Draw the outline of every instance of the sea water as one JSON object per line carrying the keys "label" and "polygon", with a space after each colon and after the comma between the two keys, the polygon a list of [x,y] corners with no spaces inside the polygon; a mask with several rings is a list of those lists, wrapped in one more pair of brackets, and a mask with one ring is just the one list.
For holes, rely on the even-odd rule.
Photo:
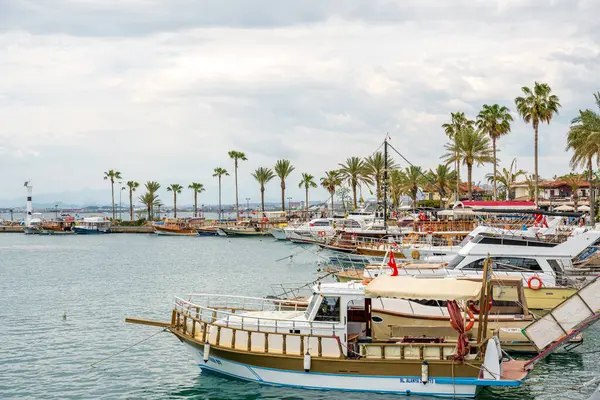
{"label": "sea water", "polygon": [[[2,233],[0,237],[0,398],[141,399],[187,398],[194,399],[397,399],[403,396],[292,389],[265,386],[201,372],[181,343],[171,334],[161,332],[161,328],[127,324],[124,319],[131,316],[168,322],[175,294],[183,297],[196,292],[259,296],[277,294],[271,284],[308,282],[317,278],[319,256],[313,246],[300,246],[267,238],[167,237],[128,234],[47,236]],[[482,399],[586,399],[594,388],[576,389],[600,374],[600,325],[586,332],[584,345],[569,353],[555,354],[540,363],[521,388],[484,390]]]}

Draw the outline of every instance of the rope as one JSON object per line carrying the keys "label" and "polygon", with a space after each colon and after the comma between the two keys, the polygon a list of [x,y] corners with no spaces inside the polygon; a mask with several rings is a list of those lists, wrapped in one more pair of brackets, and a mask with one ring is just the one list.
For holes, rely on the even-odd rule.
{"label": "rope", "polygon": [[163,329],[129,346],[112,354],[109,356],[100,360],[96,361],[91,364],[90,365],[91,368],[95,368],[95,365],[100,363],[125,352],[137,345],[142,343],[150,339],[158,334],[163,332],[167,332],[167,328],[163,328]]}

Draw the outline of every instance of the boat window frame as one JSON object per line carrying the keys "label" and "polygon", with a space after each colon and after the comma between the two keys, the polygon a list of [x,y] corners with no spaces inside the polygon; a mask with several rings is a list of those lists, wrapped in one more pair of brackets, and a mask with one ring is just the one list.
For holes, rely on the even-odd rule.
{"label": "boat window frame", "polygon": [[[316,313],[314,313],[313,322],[319,322],[338,323],[342,322],[342,296],[338,295],[329,295],[327,296],[321,295],[321,301],[316,309]],[[333,299],[337,299],[334,305],[335,308],[337,308],[337,320],[327,319],[317,319],[325,304],[329,305],[327,301],[329,298]],[[334,312],[328,315],[322,316],[325,318],[334,318],[336,311],[334,308]]]}

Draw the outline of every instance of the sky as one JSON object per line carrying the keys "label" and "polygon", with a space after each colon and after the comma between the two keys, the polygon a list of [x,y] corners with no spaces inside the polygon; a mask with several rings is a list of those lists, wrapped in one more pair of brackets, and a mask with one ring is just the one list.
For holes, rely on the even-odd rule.
{"label": "sky", "polygon": [[[277,159],[288,158],[296,168],[288,183],[289,195],[300,201],[305,193],[297,187],[302,171],[319,178],[349,157],[372,155],[389,132],[392,145],[412,163],[427,169],[438,165],[447,140],[440,126],[449,120],[450,112],[462,111],[474,119],[483,104],[500,103],[515,111],[514,101],[523,86],[532,86],[535,81],[547,82],[563,104],[558,118],[540,128],[540,176],[547,177],[569,173],[565,136],[570,122],[579,109],[595,107],[592,94],[600,89],[600,0],[426,0],[412,1],[356,0],[9,0],[0,4],[0,200],[24,197],[23,180],[32,179],[35,195],[46,195],[67,203],[92,196],[99,203],[110,203],[110,184],[102,179],[104,170],[118,169],[125,180],[158,181],[163,185],[202,182],[207,190],[201,196],[201,203],[217,203],[218,185],[212,169],[223,166],[232,174],[223,180],[223,203],[234,202],[233,165],[227,154],[230,149],[245,152],[249,160],[239,165],[240,199],[260,200],[259,187],[249,173],[261,166],[272,167]],[[533,170],[533,129],[515,114],[511,133],[499,140],[500,169],[516,158],[519,169]],[[280,199],[279,183],[275,179],[266,188],[266,201]],[[474,182],[482,181],[490,166],[474,170]],[[191,204],[192,192],[185,189],[177,203]],[[328,198],[322,188],[311,190],[311,199]],[[162,201],[168,204],[171,195],[161,189]]]}

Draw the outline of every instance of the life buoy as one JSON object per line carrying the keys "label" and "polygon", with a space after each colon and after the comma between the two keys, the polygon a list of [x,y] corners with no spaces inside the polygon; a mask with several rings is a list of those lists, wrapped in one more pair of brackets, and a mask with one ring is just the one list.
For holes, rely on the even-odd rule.
{"label": "life buoy", "polygon": [[412,250],[411,257],[415,260],[421,259],[420,258],[420,252],[418,250],[414,250],[413,252]]}
{"label": "life buoy", "polygon": [[[539,277],[535,276],[531,276],[527,281],[527,283],[528,287],[532,290],[538,290],[542,288],[543,284],[542,280]],[[533,282],[537,280],[537,284],[534,285]]]}
{"label": "life buoy", "polygon": [[465,332],[466,332],[470,331],[473,327],[475,322],[475,320],[473,312],[469,309],[467,309],[468,314],[469,318],[469,322],[466,326],[465,328]]}
{"label": "life buoy", "polygon": [[[472,313],[479,314],[480,314],[480,308],[476,306],[474,301],[469,301],[469,309],[474,312]],[[493,300],[490,296],[489,300],[488,307],[486,311],[490,311],[493,305]]]}
{"label": "life buoy", "polygon": [[429,236],[430,235],[433,233],[433,229],[429,226],[429,228],[428,226],[426,232]]}
{"label": "life buoy", "polygon": [[325,232],[323,231],[319,231],[318,234],[318,236],[324,237],[325,236]]}
{"label": "life buoy", "polygon": [[269,221],[267,217],[263,217],[262,222],[263,223],[267,223]]}

